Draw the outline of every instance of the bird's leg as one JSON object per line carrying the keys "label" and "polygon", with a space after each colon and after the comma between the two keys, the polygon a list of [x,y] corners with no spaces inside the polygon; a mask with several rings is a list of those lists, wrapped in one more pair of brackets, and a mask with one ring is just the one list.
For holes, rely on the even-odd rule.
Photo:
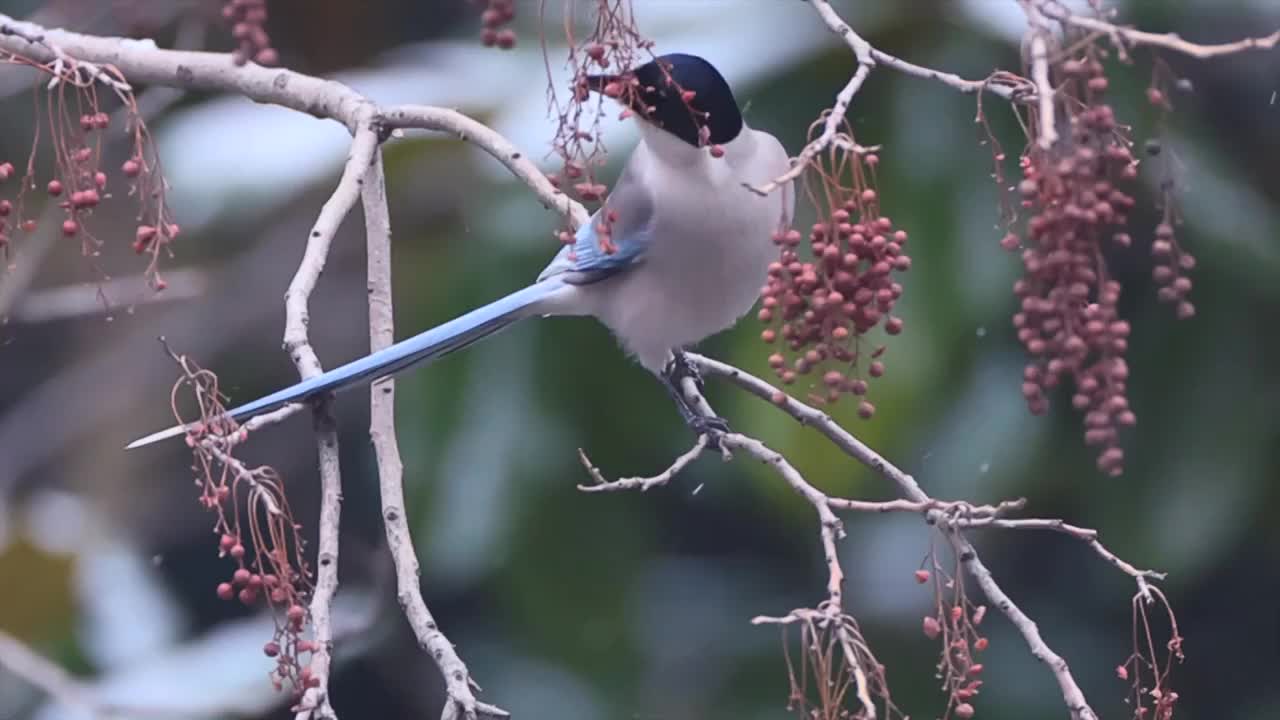
{"label": "bird's leg", "polygon": [[660,378],[671,395],[682,418],[694,433],[700,436],[705,435],[708,440],[707,446],[712,449],[720,449],[719,438],[730,430],[727,422],[724,418],[704,415],[694,408],[684,393],[682,382],[686,377],[692,379],[699,391],[703,392],[704,384],[698,371],[681,350],[674,350],[672,358],[664,368]]}

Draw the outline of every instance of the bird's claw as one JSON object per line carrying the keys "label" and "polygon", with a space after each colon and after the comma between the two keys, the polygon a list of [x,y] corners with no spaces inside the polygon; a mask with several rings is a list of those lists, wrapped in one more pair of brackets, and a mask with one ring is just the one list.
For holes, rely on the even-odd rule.
{"label": "bird's claw", "polygon": [[696,435],[707,438],[706,447],[712,450],[721,451],[721,438],[730,431],[729,423],[723,418],[714,416],[706,416],[698,415],[690,420],[689,425]]}
{"label": "bird's claw", "polygon": [[689,378],[693,380],[696,387],[700,393],[705,391],[704,382],[698,369],[687,357],[683,351],[675,351],[664,369],[664,373],[678,389],[683,378]]}

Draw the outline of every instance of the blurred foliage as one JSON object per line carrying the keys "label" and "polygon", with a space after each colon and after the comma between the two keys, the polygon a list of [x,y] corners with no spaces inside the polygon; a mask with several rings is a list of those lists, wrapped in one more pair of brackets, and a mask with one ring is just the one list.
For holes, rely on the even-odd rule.
{"label": "blurred foliage", "polygon": [[[1150,170],[1134,221],[1135,248],[1110,259],[1125,286],[1121,312],[1135,324],[1130,353],[1137,427],[1124,435],[1128,471],[1113,481],[1096,472],[1065,394],[1044,419],[1028,416],[1018,390],[1022,360],[1010,324],[1017,259],[999,250],[999,193],[972,97],[884,69],[873,72],[850,112],[860,143],[884,145],[878,181],[886,212],[911,233],[913,264],[901,308],[907,331],[889,343],[887,376],[872,387],[877,417],[860,422],[850,402],[831,409],[842,422],[941,497],[989,501],[1027,495],[1032,513],[1099,529],[1107,546],[1136,565],[1169,571],[1166,588],[1186,638],[1187,663],[1174,672],[1183,717],[1258,720],[1280,716],[1275,670],[1280,666],[1280,532],[1274,518],[1280,506],[1280,167],[1280,52],[1201,63],[1167,57],[1193,84],[1164,131],[1165,150],[1184,162],[1186,244],[1202,261],[1194,274],[1197,317],[1181,323],[1155,301],[1146,255],[1160,175]],[[583,495],[578,446],[611,476],[657,472],[692,441],[658,384],[617,350],[607,330],[587,320],[530,322],[400,379],[397,410],[410,512],[422,556],[424,595],[490,700],[524,717],[759,718],[783,716],[787,685],[778,633],[747,621],[819,601],[825,580],[814,514],[762,465],[704,457],[668,487],[641,495]],[[0,324],[0,474],[0,505],[10,525],[0,544],[1,626],[89,675],[121,668],[85,639],[109,615],[93,610],[97,593],[132,603],[138,584],[67,581],[94,562],[97,539],[115,537],[149,562],[164,597],[179,608],[169,643],[199,642],[246,612],[215,600],[212,589],[227,571],[191,491],[180,443],[122,457],[122,442],[167,420],[167,391],[177,373],[151,340],[160,333],[216,371],[233,398],[245,399],[288,383],[294,372],[279,347],[281,299],[311,219],[338,176],[333,171],[251,213],[231,203],[181,243],[173,264],[206,269],[213,284],[208,297],[36,325]],[[404,337],[516,288],[535,276],[555,248],[555,221],[523,188],[483,169],[489,160],[451,141],[413,136],[386,148],[393,221],[398,336]],[[1072,667],[1098,712],[1126,716],[1115,668],[1129,653],[1129,582],[1079,543],[1061,535],[986,531],[977,538],[988,564]],[[365,396],[358,390],[340,398],[345,494],[343,575],[347,585],[383,591],[378,631],[362,651],[340,643],[333,701],[342,717],[430,715],[439,701],[435,671],[410,640],[387,582]],[[932,717],[942,708],[933,673],[936,649],[918,630],[932,599],[910,577],[931,545],[929,530],[915,517],[849,516],[844,553],[849,603],[888,672],[896,700],[912,717]],[[288,67],[325,74],[371,63],[392,46],[438,40],[476,41],[477,20],[466,3],[273,2],[272,35]],[[973,78],[1019,63],[1016,44],[954,2],[922,2],[848,17],[884,51]],[[752,125],[774,131],[793,150],[852,70],[848,49],[831,43],[777,66],[737,91]],[[785,453],[821,489],[853,497],[889,497],[892,489],[819,438],[752,397],[713,382],[710,400],[735,426]],[[313,305],[312,339],[328,365],[355,356],[366,346],[362,241],[355,217],[340,235]],[[1059,691],[1005,621],[993,613],[980,718],[1064,717]],[[1134,2],[1129,17],[1144,28],[1206,41],[1230,39],[1280,26],[1274,6],[1206,2]],[[248,460],[276,464],[294,489],[299,517],[315,517],[314,451],[305,420],[296,419],[248,444]],[[46,492],[82,497],[90,520],[55,530],[84,538],[69,556],[28,544],[42,526],[30,518]],[[1142,142],[1158,128],[1141,95],[1150,76],[1149,53],[1137,53],[1137,63],[1111,72],[1117,111]],[[767,373],[758,323],[750,317],[701,348],[756,373]],[[45,262],[36,288],[96,279],[72,247],[57,247]],[[12,128],[0,138],[3,157],[22,157],[28,148],[27,94],[3,100]],[[990,97],[984,105],[1014,174],[1021,136],[1006,105]],[[124,254],[106,252],[101,261],[114,275],[139,271]],[[37,703],[25,696],[0,709],[35,718]],[[524,46],[535,44],[532,8],[518,20]],[[541,62],[529,64],[526,82],[541,88]],[[810,10],[795,2],[795,23],[816,23]],[[94,407],[96,421],[59,432]],[[209,98],[191,95],[179,107],[198,110]],[[491,77],[482,63],[469,70],[478,84]],[[3,12],[27,10],[32,3],[3,2]],[[87,388],[64,398],[51,387]]]}

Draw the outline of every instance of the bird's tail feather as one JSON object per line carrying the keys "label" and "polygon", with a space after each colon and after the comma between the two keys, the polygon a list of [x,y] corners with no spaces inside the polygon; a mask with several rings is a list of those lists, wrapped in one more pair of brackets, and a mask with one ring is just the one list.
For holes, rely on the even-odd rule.
{"label": "bird's tail feather", "polygon": [[[228,411],[227,415],[239,422],[324,392],[336,391],[391,375],[410,366],[442,356],[465,347],[504,328],[518,320],[539,312],[539,303],[566,286],[562,280],[553,277],[539,282],[391,346]],[[178,425],[131,442],[125,449],[132,449],[184,434],[188,426]]]}

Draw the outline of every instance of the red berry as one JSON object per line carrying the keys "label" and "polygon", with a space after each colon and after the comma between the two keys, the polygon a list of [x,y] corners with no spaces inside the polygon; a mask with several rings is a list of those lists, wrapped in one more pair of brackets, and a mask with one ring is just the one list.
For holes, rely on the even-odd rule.
{"label": "red berry", "polygon": [[217,586],[217,594],[220,599],[225,600],[231,600],[234,596],[234,591],[232,585],[224,581]]}
{"label": "red berry", "polygon": [[63,184],[58,179],[50,180],[47,186],[47,191],[49,195],[56,197],[60,195],[63,191]]}

